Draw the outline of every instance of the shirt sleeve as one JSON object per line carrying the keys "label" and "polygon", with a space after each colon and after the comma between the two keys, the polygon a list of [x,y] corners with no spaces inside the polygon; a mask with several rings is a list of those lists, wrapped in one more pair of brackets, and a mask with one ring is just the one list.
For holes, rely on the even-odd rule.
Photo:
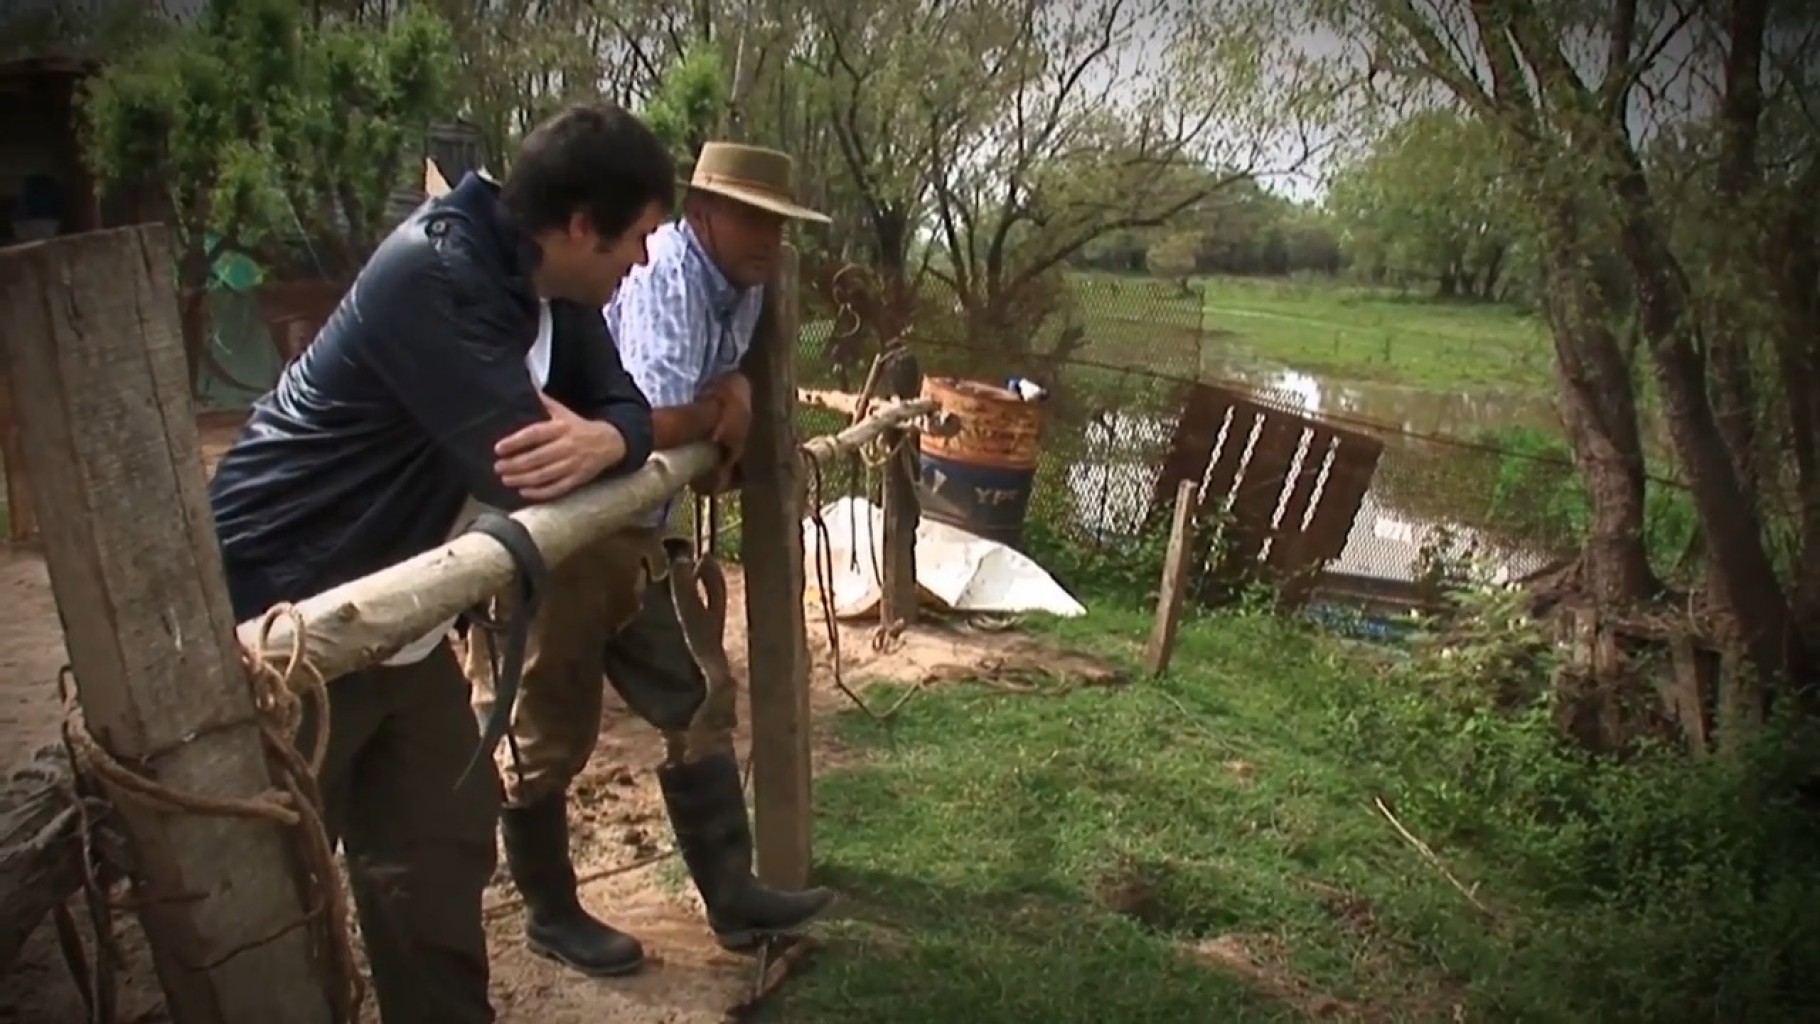
{"label": "shirt sleeve", "polygon": [[699,397],[700,369],[705,364],[712,331],[712,319],[704,299],[688,285],[679,265],[653,266],[649,272],[628,279],[604,314],[618,348],[619,358],[653,408],[667,408],[688,405]]}
{"label": "shirt sleeve", "polygon": [[524,427],[549,419],[525,366],[523,348],[513,342],[523,331],[515,306],[490,282],[466,280],[442,253],[429,252],[398,257],[412,262],[369,286],[381,294],[365,312],[374,319],[362,355],[372,370],[452,465],[471,495],[484,504],[512,512],[529,504],[519,493],[503,484],[495,470],[495,444]]}
{"label": "shirt sleeve", "polygon": [[589,326],[584,343],[577,347],[585,354],[584,377],[581,385],[585,399],[575,411],[591,419],[612,424],[625,440],[626,453],[621,462],[607,471],[607,477],[627,473],[642,467],[652,454],[654,439],[651,406],[639,385],[623,365],[615,343],[603,318],[590,306],[574,308],[575,319]]}

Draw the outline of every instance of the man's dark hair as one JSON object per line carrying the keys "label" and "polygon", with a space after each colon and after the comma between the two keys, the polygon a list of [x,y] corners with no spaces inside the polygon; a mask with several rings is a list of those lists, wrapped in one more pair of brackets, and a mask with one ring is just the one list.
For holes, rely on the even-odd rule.
{"label": "man's dark hair", "polygon": [[644,123],[619,105],[604,101],[571,106],[539,124],[524,140],[502,186],[501,199],[522,229],[532,232],[565,226],[578,209],[589,213],[601,235],[611,237],[626,232],[648,205],[658,202],[667,212],[675,207],[677,169],[666,147]]}

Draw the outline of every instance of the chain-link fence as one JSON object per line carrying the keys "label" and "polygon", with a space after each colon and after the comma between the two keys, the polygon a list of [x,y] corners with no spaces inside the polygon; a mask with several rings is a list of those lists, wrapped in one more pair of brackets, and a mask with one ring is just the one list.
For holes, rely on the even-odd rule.
{"label": "chain-link fence", "polygon": [[[1196,286],[1167,280],[1083,275],[1041,328],[1009,344],[985,344],[956,317],[922,315],[903,335],[927,377],[953,376],[1002,386],[1010,376],[1028,377],[1048,388],[1042,448],[1028,508],[1026,534],[1111,553],[1127,548],[1168,514],[1152,508],[1183,406],[1199,385],[1215,384],[1294,417],[1303,435],[1280,473],[1283,497],[1272,528],[1284,528],[1292,478],[1306,471],[1324,478],[1329,471],[1314,448],[1324,432],[1353,434],[1381,441],[1382,450],[1338,556],[1326,562],[1325,575],[1333,590],[1369,599],[1377,590],[1402,591],[1469,563],[1504,577],[1526,575],[1572,553],[1585,525],[1587,504],[1573,467],[1547,427],[1529,428],[1530,445],[1514,446],[1479,438],[1432,436],[1328,407],[1291,388],[1271,387],[1271,377],[1231,373]],[[847,316],[811,285],[806,289],[798,371],[804,386],[857,390],[876,340],[859,361],[843,350],[842,335],[864,335],[863,319]],[[877,503],[877,477],[857,463],[828,471],[821,499],[862,494]],[[804,406],[797,426],[805,436],[836,431],[847,421],[839,412]],[[1220,442],[1243,445],[1249,473],[1257,438],[1248,424]],[[946,313],[954,300],[922,296],[917,307]],[[1664,534],[1673,534],[1679,525],[1664,521]]]}

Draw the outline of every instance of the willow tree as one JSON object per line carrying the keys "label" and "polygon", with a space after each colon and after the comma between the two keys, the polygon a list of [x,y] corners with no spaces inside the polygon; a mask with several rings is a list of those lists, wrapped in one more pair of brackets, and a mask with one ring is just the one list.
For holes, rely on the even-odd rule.
{"label": "willow tree", "polygon": [[1432,282],[1438,297],[1495,298],[1510,263],[1514,240],[1511,192],[1493,131],[1479,120],[1447,109],[1423,112],[1399,124],[1362,159],[1344,168],[1330,185],[1326,203],[1345,229],[1347,253],[1356,268],[1375,277]]}
{"label": "willow tree", "polygon": [[[922,331],[943,308],[959,310],[953,330],[970,345],[1054,363],[1084,341],[1079,331],[1051,330],[1072,299],[1063,268],[1097,240],[1130,229],[1164,226],[1232,183],[1294,168],[1311,154],[1307,130],[1331,97],[1319,58],[1283,42],[1291,10],[1266,0],[1236,0],[1208,18],[1202,5],[1155,0],[977,0],[901,3],[806,0],[802,62],[819,80],[815,100],[837,142],[842,168],[861,200],[871,264],[883,296],[882,333],[890,334],[914,317]],[[939,283],[940,301],[922,301],[925,279]]]}
{"label": "willow tree", "polygon": [[690,49],[672,63],[642,110],[643,118],[657,135],[668,145],[680,166],[691,165],[705,142],[723,136],[731,102],[730,84],[720,56],[711,46],[699,45]]}
{"label": "willow tree", "polygon": [[375,27],[336,18],[306,19],[296,0],[211,0],[195,27],[167,33],[92,79],[83,98],[87,157],[104,187],[141,189],[156,195],[173,230],[192,388],[199,389],[205,372],[225,374],[210,352],[206,292],[216,260],[235,253],[277,261],[285,248],[298,243],[310,249],[321,273],[333,279],[350,277],[388,228],[384,211],[394,190],[415,180],[428,124],[446,115],[454,58],[447,25],[433,15],[414,11]]}
{"label": "willow tree", "polygon": [[[1820,181],[1820,132],[1814,131],[1811,59],[1820,29],[1796,0],[1731,0],[1716,7],[1652,0],[1591,4],[1499,0],[1435,6],[1406,0],[1321,0],[1314,9],[1341,37],[1364,45],[1379,81],[1405,85],[1404,97],[1453,102],[1492,128],[1537,238],[1554,336],[1561,411],[1594,508],[1583,564],[1588,590],[1603,604],[1621,606],[1651,599],[1661,586],[1643,543],[1644,458],[1639,420],[1640,382],[1647,383],[1666,423],[1674,461],[1697,509],[1705,556],[1705,595],[1720,635],[1786,689],[1808,681],[1820,632],[1820,515],[1820,227],[1812,200]],[[1675,133],[1694,140],[1676,178],[1664,177],[1648,143]]]}

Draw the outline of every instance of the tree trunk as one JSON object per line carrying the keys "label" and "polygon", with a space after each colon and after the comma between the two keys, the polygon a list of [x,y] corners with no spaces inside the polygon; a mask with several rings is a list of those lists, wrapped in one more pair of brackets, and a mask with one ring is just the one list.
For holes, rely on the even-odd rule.
{"label": "tree trunk", "polygon": [[1491,301],[1497,296],[1497,289],[1502,276],[1506,249],[1500,245],[1493,248],[1486,260],[1477,295],[1481,300]]}
{"label": "tree trunk", "polygon": [[1584,579],[1594,599],[1602,605],[1623,605],[1642,601],[1657,592],[1658,583],[1649,562],[1644,533],[1645,468],[1630,370],[1613,332],[1612,302],[1584,270],[1581,230],[1570,206],[1557,202],[1546,259],[1548,287],[1543,304],[1553,329],[1560,411],[1579,474],[1586,485],[1592,516],[1583,550]]}
{"label": "tree trunk", "polygon": [[[1786,410],[1794,465],[1799,541],[1793,599],[1796,622],[1809,646],[1820,642],[1820,236],[1820,219],[1810,207],[1787,220],[1770,261],[1783,323],[1774,333],[1779,381]],[[1807,176],[1813,187],[1820,187],[1820,160],[1813,162]],[[1812,196],[1811,188],[1796,193]]]}
{"label": "tree trunk", "polygon": [[1635,154],[1621,138],[1610,138],[1607,146],[1618,169],[1607,182],[1617,202],[1620,250],[1634,279],[1640,325],[1650,350],[1671,439],[1687,478],[1709,551],[1709,573],[1715,600],[1735,624],[1746,653],[1759,669],[1783,685],[1806,680],[1809,661],[1805,645],[1794,632],[1788,601],[1765,548],[1763,525],[1734,466],[1706,393],[1707,361],[1693,341],[1696,331],[1680,271],[1657,224],[1652,195]]}

